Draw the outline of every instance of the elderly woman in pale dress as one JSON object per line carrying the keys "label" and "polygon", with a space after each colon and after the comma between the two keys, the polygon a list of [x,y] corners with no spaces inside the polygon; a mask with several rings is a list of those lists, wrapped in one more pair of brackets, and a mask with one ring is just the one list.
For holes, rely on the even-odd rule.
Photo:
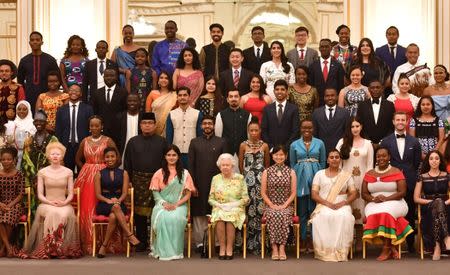
{"label": "elderly woman in pale dress", "polygon": [[352,174],[341,170],[341,158],[338,150],[332,149],[328,154],[327,162],[329,167],[316,173],[312,184],[311,197],[318,204],[311,216],[310,223],[312,223],[313,239],[315,258],[325,261],[331,261],[335,262],[348,260],[348,254],[353,241],[353,232],[355,219],[352,214],[351,203],[357,198],[357,192],[352,179]]}
{"label": "elderly woman in pale dress", "polygon": [[233,257],[233,248],[236,228],[241,229],[245,220],[245,207],[249,202],[249,198],[247,190],[247,186],[242,175],[233,172],[236,165],[234,158],[231,154],[226,153],[219,156],[217,163],[221,173],[213,177],[208,202],[212,206],[211,223],[215,223],[216,231],[220,246],[219,259],[224,260],[231,260]]}

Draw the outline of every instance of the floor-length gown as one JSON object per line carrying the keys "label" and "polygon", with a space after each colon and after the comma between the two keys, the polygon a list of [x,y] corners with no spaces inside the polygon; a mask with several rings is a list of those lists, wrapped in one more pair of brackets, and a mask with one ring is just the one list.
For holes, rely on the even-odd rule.
{"label": "floor-length gown", "polygon": [[151,255],[160,260],[171,260],[183,258],[184,242],[184,232],[187,221],[187,203],[182,204],[171,211],[164,209],[163,203],[167,203],[174,204],[182,198],[185,190],[194,191],[195,189],[192,179],[187,170],[183,170],[183,175],[181,183],[175,171],[170,171],[170,174],[167,185],[164,185],[162,169],[159,169],[154,175],[151,182],[150,187],[153,191],[153,195],[155,200],[155,205],[153,209],[151,218],[152,232],[154,238],[152,241],[152,250]]}
{"label": "floor-length gown", "polygon": [[[363,178],[367,171],[373,169],[373,153],[374,155],[372,144],[369,140],[364,139],[364,144],[360,147],[352,147],[351,149],[349,158],[345,160],[342,160],[342,169],[352,174],[354,184],[356,188],[359,195],[357,199],[352,203],[352,208],[353,214],[355,218],[355,224],[362,224],[365,217],[364,212],[365,205],[365,201],[361,197],[361,190],[362,182]],[[343,139],[340,139],[336,147],[339,151],[343,143]]]}
{"label": "floor-length gown", "polygon": [[[80,247],[76,216],[73,208],[71,204],[59,207],[44,203],[41,203],[37,209],[34,221],[24,250],[19,257],[26,258],[40,259],[57,258],[76,258],[81,257],[82,253]],[[43,179],[45,197],[49,200],[66,200],[66,192],[68,185],[69,178],[73,177],[73,172],[69,169],[64,167],[62,173],[56,173],[52,171],[50,167],[42,168],[37,175]]]}
{"label": "floor-length gown", "polygon": [[[338,209],[331,209],[319,203],[311,216],[311,221],[313,228],[313,241],[315,258],[325,261],[347,261],[350,248],[353,241],[354,219],[350,205],[345,205]],[[321,198],[335,204],[343,201],[347,199],[347,194],[341,194],[345,192],[355,190],[351,174],[344,171],[332,178],[326,176],[325,170],[321,170],[315,175],[312,187],[312,190],[318,191]]]}
{"label": "floor-length gown", "polygon": [[84,153],[85,163],[80,171],[74,186],[79,187],[81,195],[80,202],[81,206],[80,210],[80,229],[82,246],[84,253],[92,253],[92,219],[95,207],[97,203],[94,186],[94,175],[105,167],[103,159],[103,150],[107,147],[109,138],[103,138],[97,142],[93,142],[89,137],[85,140],[84,147]]}
{"label": "floor-length gown", "polygon": [[264,168],[264,152],[261,150],[263,143],[261,140],[259,151],[255,152],[248,151],[244,153],[244,159],[243,164],[244,172],[243,170],[244,179],[247,185],[248,194],[250,199],[247,212],[248,225],[247,248],[259,254],[261,247],[261,220],[264,208],[264,206],[261,195],[261,179]]}

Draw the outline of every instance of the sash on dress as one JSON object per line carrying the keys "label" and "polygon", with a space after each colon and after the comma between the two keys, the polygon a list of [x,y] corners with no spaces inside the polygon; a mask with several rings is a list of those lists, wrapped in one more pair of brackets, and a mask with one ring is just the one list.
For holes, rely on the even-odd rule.
{"label": "sash on dress", "polygon": [[[336,182],[333,186],[328,195],[326,199],[328,202],[332,203],[334,202],[341,191],[346,182],[352,177],[352,174],[345,171],[341,171],[339,174]],[[325,206],[322,204],[317,204],[317,205],[315,209],[311,215],[309,220],[308,223],[312,223],[311,222],[315,215],[319,214],[320,210]]]}

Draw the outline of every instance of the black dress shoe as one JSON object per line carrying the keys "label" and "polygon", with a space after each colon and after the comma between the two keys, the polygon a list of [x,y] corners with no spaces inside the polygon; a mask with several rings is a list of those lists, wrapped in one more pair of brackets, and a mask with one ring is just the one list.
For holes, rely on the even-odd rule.
{"label": "black dress shoe", "polygon": [[225,255],[219,255],[218,259],[219,257],[219,260],[227,260],[227,256]]}
{"label": "black dress shoe", "polygon": [[197,248],[196,246],[195,252],[198,254],[202,253],[203,249],[203,246],[198,246]]}
{"label": "black dress shoe", "polygon": [[232,260],[233,259],[233,255],[226,255],[225,258],[227,260]]}
{"label": "black dress shoe", "polygon": [[135,251],[138,252],[145,252],[147,249],[147,245],[141,242],[141,243],[136,246]]}

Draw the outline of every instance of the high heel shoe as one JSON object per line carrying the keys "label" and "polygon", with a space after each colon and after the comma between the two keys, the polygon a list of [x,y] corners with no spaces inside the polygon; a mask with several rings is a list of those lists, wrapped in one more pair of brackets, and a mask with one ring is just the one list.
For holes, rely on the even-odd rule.
{"label": "high heel shoe", "polygon": [[107,249],[106,248],[106,245],[102,243],[101,247],[100,248],[98,253],[97,254],[97,258],[105,258],[106,254],[99,253],[101,252],[99,251],[103,248]]}
{"label": "high heel shoe", "polygon": [[[127,236],[127,240],[133,247],[139,245],[140,243],[140,242],[135,236],[132,232],[131,234]],[[132,243],[131,238],[133,237],[138,241],[133,242]]]}

